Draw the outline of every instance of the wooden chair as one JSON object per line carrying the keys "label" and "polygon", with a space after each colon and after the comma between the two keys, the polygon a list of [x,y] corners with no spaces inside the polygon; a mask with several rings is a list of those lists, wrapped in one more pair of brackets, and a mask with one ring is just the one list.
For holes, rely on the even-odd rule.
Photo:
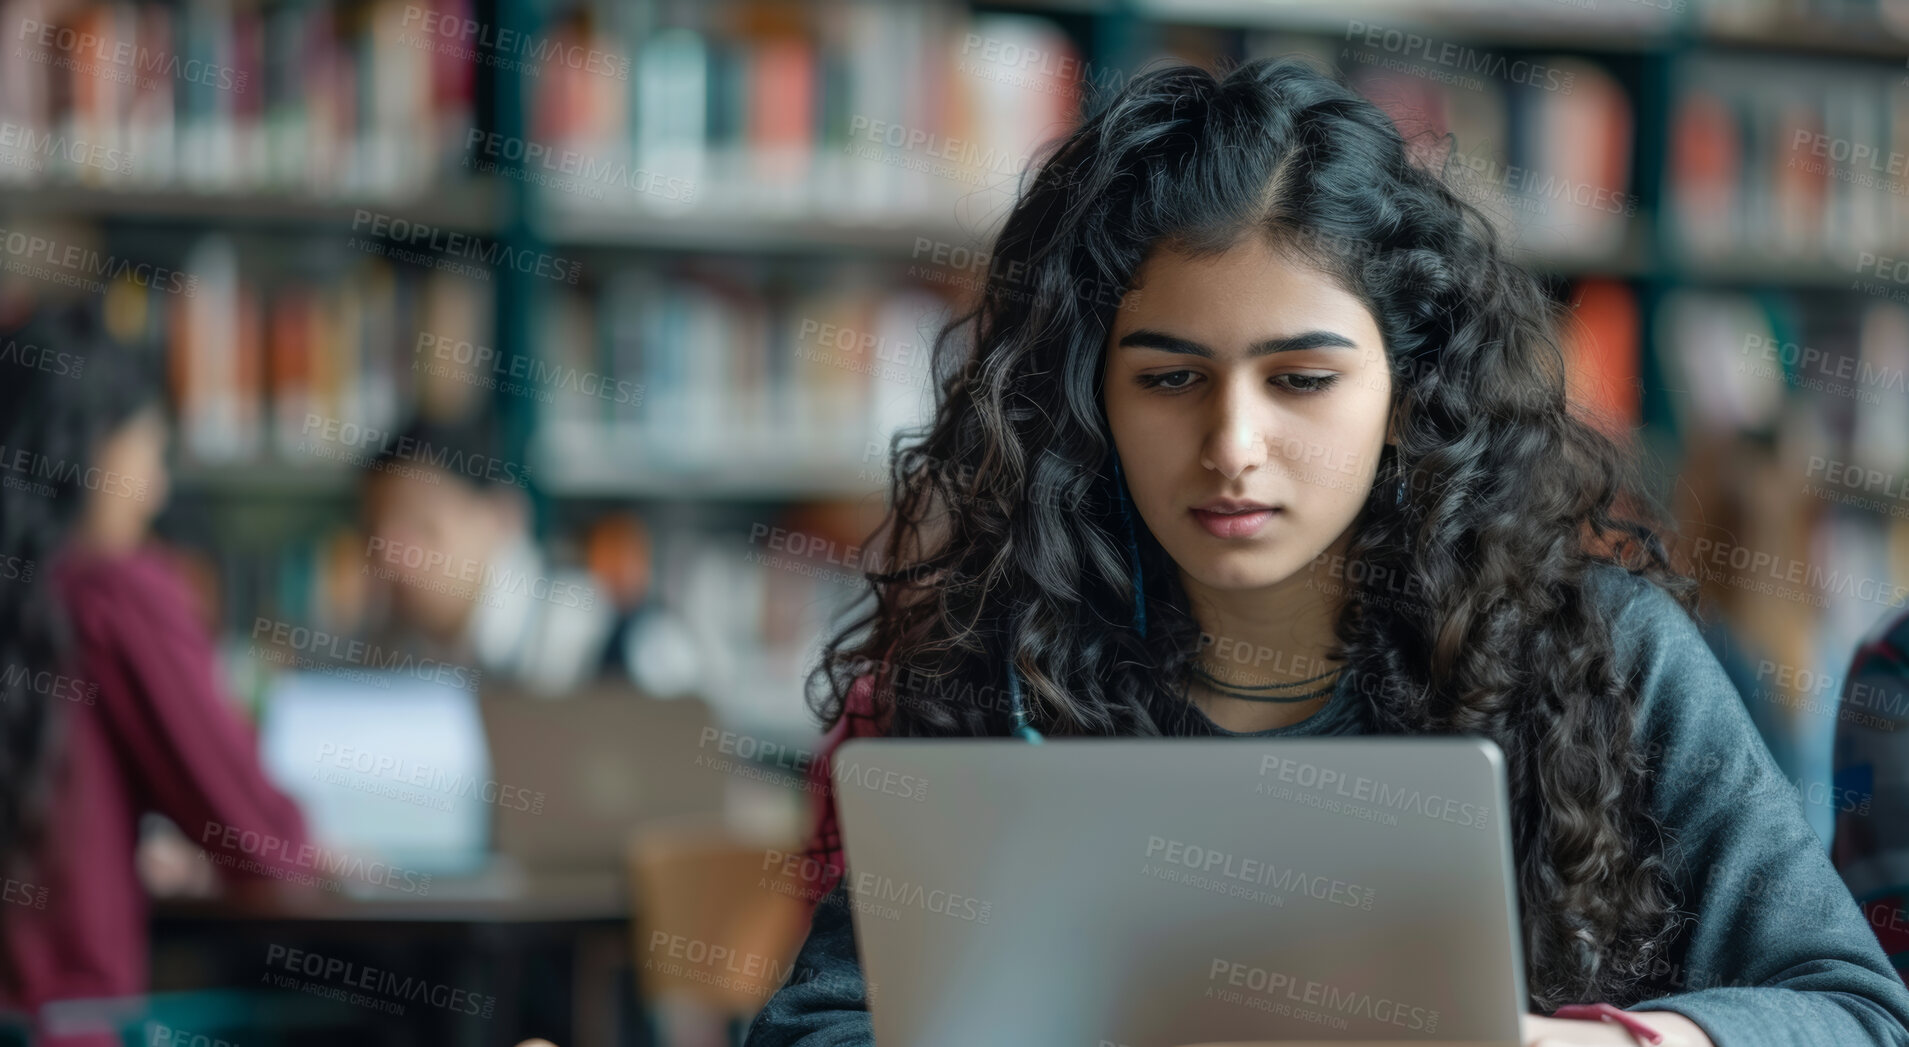
{"label": "wooden chair", "polygon": [[637,991],[647,1010],[666,1019],[677,1036],[658,1036],[659,1044],[712,1042],[723,1038],[736,1045],[751,1019],[787,978],[809,924],[810,907],[795,876],[783,873],[784,857],[800,850],[799,839],[746,839],[716,819],[688,819],[639,829],[630,840],[627,852],[635,915],[632,924]]}

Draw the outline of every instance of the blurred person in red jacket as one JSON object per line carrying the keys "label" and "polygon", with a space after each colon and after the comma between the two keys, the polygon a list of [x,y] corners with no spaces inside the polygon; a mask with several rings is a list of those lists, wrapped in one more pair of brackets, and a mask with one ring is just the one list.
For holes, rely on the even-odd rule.
{"label": "blurred person in red jacket", "polygon": [[189,587],[148,540],[149,525],[167,499],[168,479],[163,462],[168,432],[155,361],[110,339],[87,309],[38,314],[27,326],[0,337],[0,719],[0,981],[0,1003],[35,1024],[39,1042],[64,1045],[120,1042],[104,1028],[81,1034],[63,1033],[61,1016],[101,1009],[100,1000],[138,995],[148,987],[148,898],[135,864],[142,816],[157,811],[204,848],[202,859],[228,879],[298,879],[307,834],[300,810],[264,776],[252,733],[230,701],[215,666],[215,649]]}

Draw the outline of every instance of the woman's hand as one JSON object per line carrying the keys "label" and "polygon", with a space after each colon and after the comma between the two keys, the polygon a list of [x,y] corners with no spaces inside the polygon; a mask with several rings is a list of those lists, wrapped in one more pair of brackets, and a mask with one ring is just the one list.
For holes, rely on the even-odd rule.
{"label": "woman's hand", "polygon": [[203,898],[217,895],[220,885],[218,876],[203,850],[168,822],[145,829],[136,845],[135,864],[137,873],[152,897],[176,897]]}
{"label": "woman's hand", "polygon": [[[1526,1014],[1521,1021],[1521,1040],[1523,1047],[1638,1047],[1640,1041],[1621,1025],[1612,1022],[1575,1019],[1559,1019]],[[1664,1036],[1659,1047],[1716,1047],[1712,1040],[1692,1021],[1674,1012],[1640,1011],[1631,1013]]]}

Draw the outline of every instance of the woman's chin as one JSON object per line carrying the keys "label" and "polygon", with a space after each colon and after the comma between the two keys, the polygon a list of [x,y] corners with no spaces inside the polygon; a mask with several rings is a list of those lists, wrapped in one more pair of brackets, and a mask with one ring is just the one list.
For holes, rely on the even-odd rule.
{"label": "woman's chin", "polygon": [[1185,574],[1209,591],[1224,592],[1244,592],[1271,588],[1289,580],[1305,565],[1285,563],[1285,558],[1269,555],[1263,550],[1253,553],[1239,552],[1228,555],[1206,556],[1190,569],[1183,568]]}

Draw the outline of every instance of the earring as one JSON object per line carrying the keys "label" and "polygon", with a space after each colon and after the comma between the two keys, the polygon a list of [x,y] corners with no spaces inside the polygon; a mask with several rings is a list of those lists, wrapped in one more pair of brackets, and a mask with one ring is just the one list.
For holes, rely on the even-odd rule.
{"label": "earring", "polygon": [[1019,674],[1010,660],[1007,666],[1013,724],[1013,732],[1031,743],[1040,743],[1043,739],[1039,731],[1029,724]]}

